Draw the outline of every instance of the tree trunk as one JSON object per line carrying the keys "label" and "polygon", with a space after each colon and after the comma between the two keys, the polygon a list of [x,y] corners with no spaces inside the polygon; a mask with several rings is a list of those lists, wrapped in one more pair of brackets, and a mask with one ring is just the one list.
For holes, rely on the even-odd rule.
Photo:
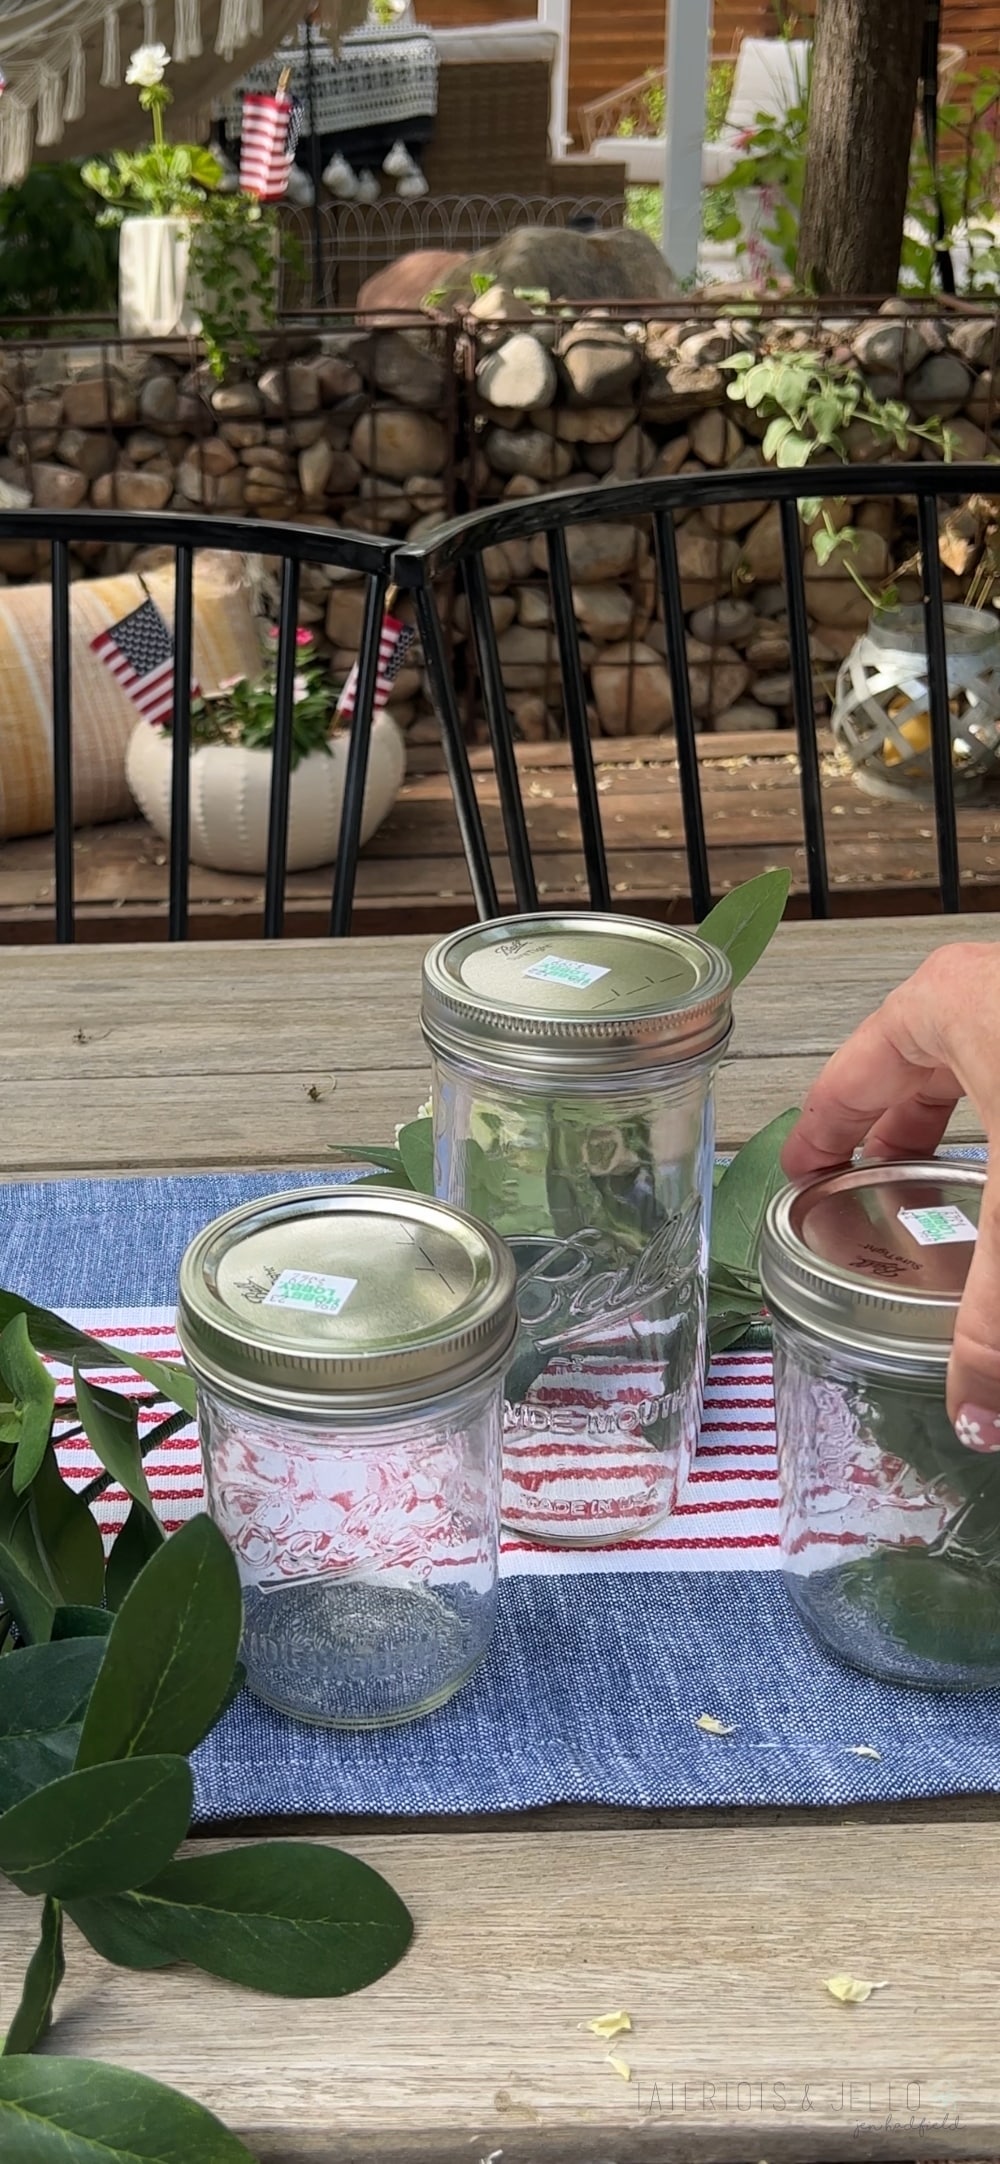
{"label": "tree trunk", "polygon": [[922,0],[818,0],[810,104],[808,151],[797,268],[799,282],[817,293],[844,296],[886,296],[897,290],[909,165],[921,55],[923,16]]}

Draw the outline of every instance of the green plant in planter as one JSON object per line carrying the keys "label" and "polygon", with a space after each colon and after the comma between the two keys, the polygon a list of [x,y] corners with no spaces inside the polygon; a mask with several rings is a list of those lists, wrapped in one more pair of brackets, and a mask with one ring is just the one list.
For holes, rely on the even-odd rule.
{"label": "green plant in planter", "polygon": [[[191,701],[191,748],[222,743],[266,750],[272,748],[275,722],[276,658],[270,656],[260,676],[234,678],[210,695],[200,695]],[[302,759],[317,751],[330,754],[330,738],[336,725],[334,695],[326,669],[316,655],[313,635],[303,626],[296,633],[297,665],[293,686],[291,766],[293,770]],[[276,644],[277,630],[270,634]]]}
{"label": "green plant in planter", "polygon": [[[194,1412],[194,1381],[183,1367],[136,1358],[7,1293],[0,1293],[0,1793],[0,1874],[41,1903],[38,1941],[16,2003],[5,1996],[6,2036],[0,2056],[0,2156],[62,2158],[66,2164],[122,2164],[123,2158],[175,2158],[185,2164],[245,2164],[251,2153],[209,2113],[176,2092],[112,2066],[32,2054],[47,2033],[64,1970],[63,1919],[68,1916],[101,1957],[137,1972],[185,1960],[220,1978],[283,1997],[333,1997],[363,1988],[396,1964],[410,1943],[412,1920],[392,1889],[368,1867],[327,1847],[305,1842],[264,1843],[177,1857],[193,1808],[189,1755],[213,1727],[243,1681],[237,1658],[243,1608],[236,1563],[208,1517],[195,1518],[166,1543],[153,1511],[142,1458]],[[106,1471],[79,1494],[62,1479],[54,1447],[55,1391],[39,1349],[73,1364],[76,1398],[58,1414],[86,1435]],[[113,1364],[139,1372],[153,1391],[145,1406],[175,1406],[139,1440],[139,1403],[89,1379],[86,1370]],[[107,1559],[88,1503],[112,1480],[124,1486],[132,1505]]]}
{"label": "green plant in planter", "polygon": [[275,275],[278,247],[277,214],[243,191],[224,192],[222,165],[210,150],[194,144],[170,144],[165,137],[164,115],[173,98],[163,79],[171,57],[164,46],[155,44],[138,48],[132,56],[125,80],[138,86],[140,107],[152,117],[153,141],[136,151],[115,151],[110,160],[88,160],[82,168],[82,179],[107,204],[100,221],[119,226],[126,217],[144,216],[187,221],[191,235],[190,269],[198,288],[203,337],[212,373],[221,381],[235,365],[250,363],[260,351],[260,332],[273,328],[276,318]]}

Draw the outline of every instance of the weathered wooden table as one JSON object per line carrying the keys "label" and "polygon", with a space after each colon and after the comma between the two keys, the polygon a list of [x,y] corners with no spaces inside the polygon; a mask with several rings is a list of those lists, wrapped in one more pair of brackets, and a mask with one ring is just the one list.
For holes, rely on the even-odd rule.
{"label": "weathered wooden table", "polygon": [[[105,1967],[72,1935],[51,2049],[118,2061],[180,2085],[213,2107],[266,2164],[382,2159],[427,2164],[611,2164],[647,2157],[766,2159],[981,2157],[1000,2152],[1000,2072],[996,2005],[1000,1966],[1000,1825],[994,1800],[838,1812],[650,1813],[561,1809],[490,1821],[315,1824],[382,1868],[415,1912],[416,1943],[397,1971],[346,2002],[268,2001],[183,1969],[139,1976]],[[427,1065],[417,1023],[420,940],[0,952],[0,1134],[7,1175],[190,1167],[323,1165],[330,1140],[381,1140],[426,1094]],[[720,1142],[734,1145],[800,1094],[842,1035],[939,940],[997,936],[998,919],[969,917],[787,927],[738,999],[738,1041],[719,1081]],[[10,2004],[31,1942],[31,1905],[5,1888],[0,1896],[0,1991]],[[632,2013],[627,2086],[580,2024],[618,2006]],[[864,2007],[836,2005],[821,1981],[839,1969],[890,1983]],[[975,1135],[975,1118],[962,1111],[955,1132]]]}

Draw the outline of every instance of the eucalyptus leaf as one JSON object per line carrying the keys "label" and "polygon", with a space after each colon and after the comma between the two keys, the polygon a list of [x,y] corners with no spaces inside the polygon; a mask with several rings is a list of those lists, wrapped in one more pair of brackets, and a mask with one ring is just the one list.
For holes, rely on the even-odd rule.
{"label": "eucalyptus leaf", "polygon": [[38,1546],[26,1497],[17,1498],[13,1488],[12,1467],[8,1467],[0,1477],[0,1579],[5,1605],[13,1614],[21,1636],[31,1642],[46,1641],[50,1635],[57,1602],[50,1576]]}
{"label": "eucalyptus leaf", "polygon": [[116,1612],[147,1563],[163,1544],[165,1536],[156,1518],[138,1501],[134,1500],[124,1523],[116,1535],[108,1557],[105,1578],[105,1595],[109,1611]]}
{"label": "eucalyptus leaf", "polygon": [[0,1334],[0,1375],[12,1394],[19,1413],[19,1430],[13,1466],[14,1493],[22,1494],[34,1479],[41,1465],[49,1441],[55,1409],[55,1383],[31,1343],[24,1314],[14,1316]]}
{"label": "eucalyptus leaf", "polygon": [[406,1177],[401,1154],[399,1148],[373,1145],[330,1145],[330,1153],[338,1163],[351,1166],[362,1164],[376,1167],[395,1184],[407,1185]]}
{"label": "eucalyptus leaf", "polygon": [[31,1645],[20,1649],[16,1656],[0,1660],[0,1742],[32,1738],[81,1721],[105,1651],[99,1637],[78,1637],[55,1644]]}
{"label": "eucalyptus leaf", "polygon": [[0,2157],[10,2164],[255,2164],[251,2152],[206,2109],[173,2089],[128,2070],[82,2059],[65,2059],[49,2055],[0,2058]]}
{"label": "eucalyptus leaf", "polygon": [[137,1404],[123,1394],[88,1381],[77,1362],[74,1366],[74,1379],[79,1417],[94,1453],[115,1482],[150,1514],[154,1510],[143,1466],[139,1440]]}
{"label": "eucalyptus leaf", "polygon": [[113,1617],[107,1609],[94,1605],[68,1604],[56,1608],[50,1634],[53,1641],[92,1637],[103,1638],[109,1634],[113,1623]]}
{"label": "eucalyptus leaf", "polygon": [[763,873],[734,889],[717,903],[699,928],[699,936],[725,953],[730,963],[734,988],[745,979],[768,946],[783,916],[791,881],[791,873],[783,869]]}
{"label": "eucalyptus leaf", "polygon": [[711,1234],[710,1276],[721,1270],[755,1279],[761,1230],[769,1200],[786,1182],[780,1166],[780,1150],[800,1115],[793,1107],[767,1124],[741,1149],[727,1167],[714,1193]]}
{"label": "eucalyptus leaf", "polygon": [[74,1770],[11,1807],[0,1816],[0,1868],[24,1893],[51,1893],[67,1900],[75,1896],[118,1892],[146,1882],[161,1870],[188,1832],[193,1792],[191,1773],[185,1758],[162,1755]]}
{"label": "eucalyptus leaf", "polygon": [[320,1844],[282,1840],[181,1858],[153,1880],[110,1902],[87,1903],[72,1913],[89,1938],[96,1911],[128,1928],[149,1945],[220,1977],[264,1993],[290,1997],[329,1997],[361,1990],[396,1965],[410,1944],[413,1925],[407,1909],[389,1884],[362,1861]]}
{"label": "eucalyptus leaf", "polygon": [[9,1291],[0,1291],[0,1330],[19,1314],[24,1316],[31,1342],[37,1351],[47,1353],[68,1365],[78,1361],[104,1369],[111,1365],[118,1365],[142,1376],[161,1396],[183,1408],[193,1418],[196,1413],[196,1388],[194,1377],[179,1363],[165,1363],[139,1356],[130,1350],[90,1336],[54,1313],[38,1306]]}
{"label": "eucalyptus leaf", "polygon": [[71,1603],[101,1605],[104,1574],[103,1548],[99,1529],[84,1500],[62,1479],[51,1443],[25,1499],[34,1538],[58,1606]]}
{"label": "eucalyptus leaf", "polygon": [[[23,1981],[20,2001],[7,2033],[0,2056],[31,2053],[43,2039],[50,2027],[53,2003],[65,1973],[65,1963],[62,1941],[62,1911],[59,1902],[48,1895],[43,1904],[39,1942],[32,1955]],[[0,2113],[0,2133],[2,2133],[2,2113]]]}
{"label": "eucalyptus leaf", "polygon": [[398,1146],[407,1180],[415,1191],[429,1195],[434,1194],[434,1163],[433,1122],[430,1117],[422,1116],[404,1125],[400,1130]]}
{"label": "eucalyptus leaf", "polygon": [[150,1971],[173,1965],[176,1957],[156,1940],[152,1919],[143,1913],[130,1893],[101,1897],[81,1898],[66,1904],[66,1912],[96,1953],[112,1964],[140,1971]]}
{"label": "eucalyptus leaf", "polygon": [[153,1555],[123,1599],[106,1646],[105,1656],[85,1717],[78,1759],[81,1768],[146,1752],[189,1752],[203,1739],[216,1720],[234,1677],[242,1625],[242,1604],[237,1567],[222,1535],[207,1516],[201,1515],[189,1521]]}

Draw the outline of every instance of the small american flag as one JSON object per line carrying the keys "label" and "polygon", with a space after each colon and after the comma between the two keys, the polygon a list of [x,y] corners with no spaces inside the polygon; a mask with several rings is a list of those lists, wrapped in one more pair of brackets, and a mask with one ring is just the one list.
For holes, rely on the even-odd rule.
{"label": "small american flag", "polygon": [[[376,711],[388,703],[394,681],[403,665],[407,653],[416,641],[416,631],[391,615],[386,613],[382,623],[373,707]],[[350,672],[340,695],[336,709],[337,717],[347,720],[353,718],[356,702],[360,667],[356,662]]]}
{"label": "small american flag", "polygon": [[243,101],[239,177],[241,189],[263,201],[280,201],[286,191],[302,126],[302,107],[287,91],[280,89],[273,94],[245,93]]}
{"label": "small american flag", "polygon": [[[91,647],[148,722],[159,725],[172,717],[174,701],[174,643],[170,628],[153,600],[147,597],[136,609],[92,640]],[[196,696],[199,689],[195,684],[192,689]]]}

